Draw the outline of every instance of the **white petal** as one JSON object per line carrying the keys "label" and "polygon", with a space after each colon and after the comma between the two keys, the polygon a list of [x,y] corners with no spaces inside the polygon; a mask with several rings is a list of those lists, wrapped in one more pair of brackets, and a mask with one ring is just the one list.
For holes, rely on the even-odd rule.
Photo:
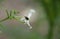
{"label": "white petal", "polygon": [[31,9],[30,8],[30,12],[35,13],[35,10]]}
{"label": "white petal", "polygon": [[36,10],[31,9],[29,12],[27,17],[30,19],[31,15],[36,12],[34,11]]}
{"label": "white petal", "polygon": [[30,19],[30,18],[32,14],[31,12],[30,12],[27,17]]}
{"label": "white petal", "polygon": [[27,22],[26,22],[30,29],[32,29],[32,27],[29,22],[28,20]]}

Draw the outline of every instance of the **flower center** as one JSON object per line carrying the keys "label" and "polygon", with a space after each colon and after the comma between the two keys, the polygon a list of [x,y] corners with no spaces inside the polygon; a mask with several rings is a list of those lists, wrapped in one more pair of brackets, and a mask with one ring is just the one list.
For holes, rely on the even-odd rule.
{"label": "flower center", "polygon": [[30,20],[29,19],[26,15],[25,18],[26,20]]}

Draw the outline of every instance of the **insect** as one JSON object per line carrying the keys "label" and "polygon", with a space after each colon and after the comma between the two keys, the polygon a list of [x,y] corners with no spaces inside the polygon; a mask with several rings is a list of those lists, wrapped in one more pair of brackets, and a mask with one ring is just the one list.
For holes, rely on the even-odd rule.
{"label": "insect", "polygon": [[35,13],[35,10],[31,9],[30,10],[27,16],[25,16],[19,20],[23,21],[21,22],[25,22],[23,23],[28,25],[31,30],[32,28],[32,27],[30,23],[30,19],[33,13]]}

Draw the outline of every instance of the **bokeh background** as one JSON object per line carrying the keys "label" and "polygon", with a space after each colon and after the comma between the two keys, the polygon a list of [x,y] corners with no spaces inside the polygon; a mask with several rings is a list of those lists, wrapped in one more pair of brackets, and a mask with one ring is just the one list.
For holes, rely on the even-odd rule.
{"label": "bokeh background", "polygon": [[20,22],[14,19],[10,20],[11,19],[5,20],[7,21],[0,22],[0,39],[60,39],[60,0],[0,0],[0,20],[1,20],[7,17],[5,10],[7,9],[8,11],[14,9],[19,11],[20,13],[17,15],[22,16],[28,14],[28,13],[30,9],[34,9],[36,12],[31,16],[30,23],[32,26],[33,27],[32,30],[29,30],[29,29],[26,24]]}

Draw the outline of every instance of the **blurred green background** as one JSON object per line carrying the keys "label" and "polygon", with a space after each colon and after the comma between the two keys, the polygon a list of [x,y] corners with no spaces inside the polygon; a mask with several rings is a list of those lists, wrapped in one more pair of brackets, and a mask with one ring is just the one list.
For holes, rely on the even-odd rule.
{"label": "blurred green background", "polygon": [[7,21],[0,22],[0,39],[60,39],[60,0],[0,0],[0,20],[1,20],[7,17],[5,10],[7,9],[8,10],[16,9],[17,10],[21,13],[17,15],[21,15],[19,16],[26,14],[27,14],[28,10],[33,9],[35,9],[36,13],[32,15],[31,19],[30,20],[30,24],[31,24],[33,28],[32,27],[32,31],[28,29],[27,25],[24,24],[14,19],[10,20],[11,19],[5,20]]}

